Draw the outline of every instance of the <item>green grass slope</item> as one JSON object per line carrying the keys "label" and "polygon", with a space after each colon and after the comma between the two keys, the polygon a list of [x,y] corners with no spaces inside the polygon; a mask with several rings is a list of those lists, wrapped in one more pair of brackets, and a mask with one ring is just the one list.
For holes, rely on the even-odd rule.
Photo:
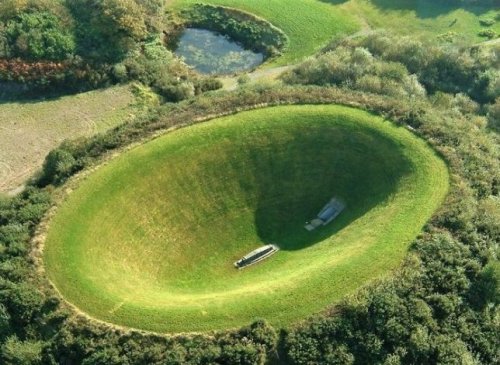
{"label": "green grass slope", "polygon": [[446,34],[451,35],[451,39],[454,43],[463,44],[474,44],[487,39],[478,35],[481,30],[491,29],[500,35],[500,20],[488,28],[480,24],[480,19],[494,19],[500,14],[500,10],[491,3],[450,1],[420,0],[351,0],[343,2],[332,0],[341,9],[351,14],[358,14],[359,18],[363,20],[366,25],[373,29],[385,29],[400,34],[424,39],[428,41],[438,41]]}
{"label": "green grass slope", "polygon": [[[400,263],[409,245],[444,198],[448,185],[447,167],[425,143],[405,129],[360,110],[338,106],[282,106],[241,113],[170,133],[119,156],[83,180],[61,205],[48,230],[43,260],[49,277],[68,301],[93,317],[117,324],[161,332],[201,331],[237,327],[258,318],[266,318],[274,325],[285,326],[322,309],[370,281],[386,274]],[[347,208],[331,225],[308,233],[303,227],[334,194],[346,200]],[[267,242],[281,246],[279,252],[263,262],[240,271],[233,268],[233,261]]]}

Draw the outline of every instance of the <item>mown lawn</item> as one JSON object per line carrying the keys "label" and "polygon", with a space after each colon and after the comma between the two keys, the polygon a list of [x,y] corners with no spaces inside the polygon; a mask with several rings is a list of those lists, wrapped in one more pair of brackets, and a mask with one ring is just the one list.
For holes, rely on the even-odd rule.
{"label": "mown lawn", "polygon": [[46,155],[63,141],[91,135],[105,131],[129,119],[130,114],[136,113],[135,105],[136,100],[129,86],[119,86],[48,100],[0,103],[0,192],[8,192],[20,186],[40,168]]}
{"label": "mown lawn", "polygon": [[[84,179],[60,206],[49,227],[44,254],[44,262],[48,276],[66,299],[83,311],[99,319],[122,325],[161,332],[204,331],[241,326],[257,318],[264,318],[278,326],[286,326],[326,307],[370,281],[385,275],[399,264],[409,245],[444,198],[448,187],[448,173],[444,163],[425,142],[404,129],[363,111],[339,106],[286,106],[241,113],[173,132],[120,155]],[[347,208],[331,225],[311,233],[304,230],[303,225],[334,195],[346,200]],[[276,243],[282,249],[266,261],[240,271],[232,266],[233,262],[255,248],[268,243]]]}

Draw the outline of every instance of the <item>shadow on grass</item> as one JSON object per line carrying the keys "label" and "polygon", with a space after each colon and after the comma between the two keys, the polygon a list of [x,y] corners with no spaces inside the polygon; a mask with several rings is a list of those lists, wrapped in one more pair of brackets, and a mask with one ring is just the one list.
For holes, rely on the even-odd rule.
{"label": "shadow on grass", "polygon": [[334,5],[340,5],[349,1],[350,0],[319,0],[322,2],[328,3]]}
{"label": "shadow on grass", "polygon": [[[389,200],[398,189],[400,181],[411,172],[412,166],[402,153],[402,147],[393,140],[373,130],[364,130],[353,133],[345,128],[312,128],[308,134],[297,134],[285,145],[275,144],[270,146],[271,150],[263,154],[253,150],[253,168],[258,169],[267,164],[272,166],[273,176],[267,180],[259,181],[259,200],[255,215],[255,223],[259,237],[266,243],[276,244],[283,250],[291,251],[303,249],[320,242],[339,231],[378,205]],[[304,230],[305,222],[314,218],[322,208],[333,196],[341,197],[346,203],[346,208],[333,222],[326,226],[322,226],[311,232]],[[296,156],[293,161],[287,161],[284,155]]]}
{"label": "shadow on grass", "polygon": [[[391,11],[392,10],[415,11],[417,17],[422,19],[431,18],[435,18],[459,9],[463,9],[476,15],[480,15],[492,10],[498,9],[500,5],[499,0],[488,0],[484,1],[480,4],[472,2],[465,2],[457,0],[440,1],[430,0],[370,0],[378,9]],[[327,2],[329,0],[323,0]]]}
{"label": "shadow on grass", "polygon": [[87,87],[77,88],[59,89],[57,88],[44,90],[44,89],[31,88],[24,84],[12,81],[0,81],[0,105],[9,103],[28,104],[35,104],[40,102],[58,100],[67,96],[72,96],[90,91],[104,89],[113,86],[112,84],[107,85],[103,85],[99,87]]}

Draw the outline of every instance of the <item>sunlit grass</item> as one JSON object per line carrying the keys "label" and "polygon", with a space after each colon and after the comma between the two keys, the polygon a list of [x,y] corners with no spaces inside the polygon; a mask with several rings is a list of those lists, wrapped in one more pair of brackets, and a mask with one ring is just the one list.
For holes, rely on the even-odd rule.
{"label": "sunlit grass", "polygon": [[[85,179],[60,207],[49,228],[44,257],[48,275],[67,300],[96,318],[127,326],[163,332],[200,331],[240,326],[262,316],[277,326],[285,326],[327,306],[364,284],[396,267],[405,254],[408,245],[443,199],[449,185],[446,166],[425,143],[406,130],[365,112],[340,106],[287,106],[246,112],[173,132],[121,155]],[[310,233],[302,227],[335,194],[347,202],[347,209],[329,226]],[[233,262],[256,247],[267,243],[277,243],[282,249],[264,262],[240,271],[233,268]]]}

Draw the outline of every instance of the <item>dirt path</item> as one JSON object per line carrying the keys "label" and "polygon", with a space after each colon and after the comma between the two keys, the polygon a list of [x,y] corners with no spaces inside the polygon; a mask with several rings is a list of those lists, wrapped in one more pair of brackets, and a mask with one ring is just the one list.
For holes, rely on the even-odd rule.
{"label": "dirt path", "polygon": [[[251,72],[247,73],[251,83],[254,83],[260,81],[275,81],[281,74],[299,64],[297,63],[284,66],[273,67],[269,68],[258,69]],[[376,30],[373,30],[364,17],[360,17],[359,20],[361,27],[359,31],[344,38],[347,39],[351,39],[368,35],[376,32]],[[220,78],[223,83],[223,89],[228,91],[232,91],[238,88],[238,81],[239,76],[228,76],[226,77],[222,77]]]}
{"label": "dirt path", "polygon": [[[276,80],[279,75],[286,71],[295,66],[296,65],[288,65],[286,66],[282,66],[264,69],[258,69],[254,71],[246,74],[248,75],[250,83],[254,83],[258,81],[265,81],[263,80],[271,81]],[[239,76],[229,76],[220,78],[223,83],[223,89],[229,91],[237,89],[238,85],[238,81]]]}
{"label": "dirt path", "polygon": [[500,45],[500,38],[496,38],[496,39],[487,40],[482,42],[477,43],[476,45],[479,46],[489,46]]}

